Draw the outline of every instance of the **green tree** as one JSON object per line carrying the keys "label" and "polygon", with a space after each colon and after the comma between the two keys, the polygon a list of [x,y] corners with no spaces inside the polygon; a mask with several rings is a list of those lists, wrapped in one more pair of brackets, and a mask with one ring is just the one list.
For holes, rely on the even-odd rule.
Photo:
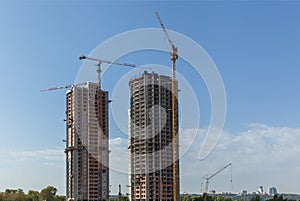
{"label": "green tree", "polygon": [[224,201],[233,201],[232,198],[228,197],[226,197]]}
{"label": "green tree", "polygon": [[180,198],[181,201],[192,201],[191,196],[190,194],[183,194],[185,195],[181,195]]}
{"label": "green tree", "polygon": [[4,195],[6,195],[2,192],[0,192],[0,201],[4,201]]}
{"label": "green tree", "polygon": [[216,196],[215,198],[214,196],[214,201],[224,201],[226,199],[222,196]]}
{"label": "green tree", "polygon": [[8,201],[25,201],[25,194],[22,189],[16,189],[18,190],[12,189],[6,189],[3,197],[3,200]]}
{"label": "green tree", "polygon": [[66,199],[66,197],[64,196],[58,195],[57,194],[54,198],[55,201],[65,201]]}
{"label": "green tree", "polygon": [[26,199],[28,201],[39,201],[39,192],[38,191],[30,190],[29,190],[27,194]]}
{"label": "green tree", "polygon": [[278,196],[279,195],[274,195],[273,198],[272,198],[267,201],[286,201],[289,199],[285,198],[285,200],[282,195]]}
{"label": "green tree", "polygon": [[278,198],[278,201],[287,201],[287,198],[283,199],[283,196],[281,194]]}
{"label": "green tree", "polygon": [[39,195],[39,200],[42,201],[55,201],[55,197],[57,190],[55,187],[51,186],[47,186],[46,188],[42,189],[42,190]]}
{"label": "green tree", "polygon": [[261,201],[261,199],[259,195],[255,195],[257,196],[253,196],[250,200],[251,201]]}

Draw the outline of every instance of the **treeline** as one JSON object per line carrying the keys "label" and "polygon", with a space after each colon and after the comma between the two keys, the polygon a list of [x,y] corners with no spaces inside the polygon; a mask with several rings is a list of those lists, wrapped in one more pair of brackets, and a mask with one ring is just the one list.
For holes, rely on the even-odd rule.
{"label": "treeline", "polygon": [[[109,201],[120,201],[120,198],[118,197],[111,197],[110,196]],[[121,199],[121,201],[129,201],[129,197],[127,196],[122,196]]]}
{"label": "treeline", "polygon": [[16,189],[18,190],[12,189],[6,189],[5,192],[0,192],[0,201],[65,201],[65,196],[56,195],[57,191],[57,190],[55,187],[51,186],[47,186],[47,187],[41,190],[40,192],[32,190],[29,190],[27,194],[21,189]]}
{"label": "treeline", "polygon": [[[205,201],[204,197],[202,196],[185,195],[181,195],[180,197],[180,201]],[[213,196],[207,195],[207,196],[206,200],[209,201],[233,201],[232,199],[228,197],[218,196]]]}
{"label": "treeline", "polygon": [[[207,195],[206,201],[248,201],[246,200],[251,201],[300,201],[300,199],[294,199],[282,198],[284,197],[280,195],[276,195],[271,198],[269,198],[265,199],[258,195],[255,195],[248,199],[245,199],[241,197],[238,199],[237,199],[233,197],[229,197],[219,196],[220,195],[215,196]],[[204,197],[202,196],[185,195],[181,195],[180,200],[181,201],[205,201]]]}
{"label": "treeline", "polygon": [[282,198],[284,197],[281,195],[275,195],[271,198],[262,199],[259,195],[255,195],[257,196],[253,196],[250,200],[251,201],[300,201],[300,199],[299,198],[295,199]]}

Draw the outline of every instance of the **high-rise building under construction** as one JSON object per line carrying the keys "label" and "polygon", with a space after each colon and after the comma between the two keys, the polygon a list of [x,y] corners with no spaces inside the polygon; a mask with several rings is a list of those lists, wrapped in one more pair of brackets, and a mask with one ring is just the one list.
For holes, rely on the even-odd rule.
{"label": "high-rise building under construction", "polygon": [[108,132],[108,92],[99,89],[99,84],[88,82],[83,86],[73,86],[66,94],[66,147],[65,151],[66,155],[66,194],[67,200],[105,201],[109,201],[109,170],[108,163],[109,159]]}
{"label": "high-rise building under construction", "polygon": [[[144,72],[141,76],[131,79],[129,83],[130,91],[130,107],[128,112],[129,118],[128,132],[129,142],[129,175],[130,201],[170,201],[174,200],[174,193],[179,194],[179,166],[175,171],[173,166],[174,160],[174,154],[178,154],[178,146],[175,153],[172,145],[172,126],[178,131],[178,108],[177,99],[175,100],[176,105],[172,105],[172,79],[167,76],[160,75],[153,73]],[[172,110],[175,110],[174,114],[176,114],[175,118],[176,125],[172,125]],[[174,182],[177,182],[177,189],[174,190]],[[177,145],[178,143],[178,134],[175,140]],[[177,98],[177,80],[176,83],[176,97]],[[177,176],[173,177],[176,170]],[[176,163],[178,164],[178,159],[176,156]]]}

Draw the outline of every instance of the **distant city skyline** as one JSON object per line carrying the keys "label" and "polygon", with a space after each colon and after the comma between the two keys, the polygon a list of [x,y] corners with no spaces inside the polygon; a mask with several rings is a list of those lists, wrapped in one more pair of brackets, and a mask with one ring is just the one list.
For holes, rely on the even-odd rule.
{"label": "distant city skyline", "polygon": [[[118,34],[132,30],[146,28],[160,28],[154,13],[158,10],[167,28],[189,37],[204,48],[218,68],[226,90],[227,113],[224,131],[217,146],[207,158],[199,161],[199,150],[210,122],[211,114],[210,94],[203,80],[181,56],[180,46],[178,46],[179,58],[177,64],[178,73],[187,81],[195,93],[198,102],[196,106],[191,105],[186,85],[179,84],[179,97],[189,114],[193,114],[197,105],[200,111],[199,127],[189,125],[180,128],[180,152],[183,153],[180,164],[181,192],[200,193],[201,179],[207,174],[211,174],[228,163],[232,162],[232,186],[230,180],[231,171],[227,169],[213,179],[209,187],[218,191],[239,192],[245,189],[249,192],[254,192],[261,185],[267,188],[275,185],[279,193],[299,193],[300,167],[298,141],[300,137],[300,81],[299,77],[300,71],[300,29],[297,22],[300,17],[300,2],[295,1],[285,2],[256,2],[209,2],[205,1],[195,2],[166,1],[162,2],[49,2],[21,2],[0,1],[0,24],[1,28],[0,41],[0,87],[2,94],[0,101],[1,140],[0,153],[0,191],[10,188],[34,189],[39,190],[48,185],[54,185],[58,190],[58,194],[65,194],[65,145],[62,141],[65,137],[65,90],[42,93],[39,89],[74,83],[81,69],[82,61],[78,60],[79,55],[88,54],[100,44]],[[111,194],[117,194],[120,183],[123,192],[127,192],[128,175],[127,136],[112,117],[110,125],[110,164],[113,168],[110,173]],[[140,72],[120,67],[115,67],[107,70],[103,75],[102,88],[110,92],[111,108],[116,106],[117,98],[128,100],[129,89],[128,84],[119,97],[114,94],[115,87],[124,77],[125,82]],[[170,56],[165,52],[146,50],[123,56],[120,61],[146,66],[158,64],[170,67]],[[119,117],[122,121],[122,127],[127,125],[127,112],[119,112]],[[85,63],[91,67],[86,74],[95,73],[92,81],[96,80],[96,68],[93,63]],[[166,51],[171,50],[162,32],[161,39]],[[128,101],[119,111],[127,110],[130,105]],[[195,120],[194,116],[184,120]],[[110,111],[110,118],[114,115]]]}

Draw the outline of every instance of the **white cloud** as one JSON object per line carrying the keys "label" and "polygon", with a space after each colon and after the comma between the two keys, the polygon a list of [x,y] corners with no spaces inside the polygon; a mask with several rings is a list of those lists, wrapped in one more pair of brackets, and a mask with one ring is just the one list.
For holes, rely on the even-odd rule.
{"label": "white cloud", "polygon": [[42,150],[20,151],[13,151],[7,150],[0,154],[1,164],[0,187],[0,191],[3,191],[7,188],[22,188],[25,192],[31,189],[37,190],[39,191],[43,188],[48,185],[52,185],[58,188],[58,194],[64,194],[65,190],[65,155],[62,148],[50,148]]}
{"label": "white cloud", "polygon": [[128,144],[127,139],[119,137],[108,140],[110,141],[109,142],[109,146],[110,152],[109,158],[110,162],[110,169],[115,172],[120,173],[124,173],[124,175],[127,175],[128,169]]}
{"label": "white cloud", "polygon": [[120,137],[118,137],[116,138],[110,139],[109,142],[110,146],[117,147],[121,148],[119,149],[124,149],[124,146],[128,144],[127,141],[128,140]]}
{"label": "white cloud", "polygon": [[[257,123],[246,125],[245,131],[237,133],[232,133],[224,131],[217,145],[208,157],[203,160],[199,160],[199,152],[207,130],[205,129],[180,129],[180,150],[181,192],[190,192],[199,193],[201,188],[201,178],[207,174],[210,175],[230,162],[232,163],[232,167],[230,167],[214,177],[209,184],[210,189],[215,189],[218,191],[231,191],[238,192],[241,190],[246,189],[250,192],[257,190],[258,186],[263,185],[265,190],[270,186],[276,186],[280,192],[293,192],[300,193],[298,188],[300,184],[298,176],[300,173],[300,162],[299,158],[300,152],[298,141],[300,138],[300,128],[274,127]],[[114,182],[122,181],[127,182],[128,161],[127,144],[127,139],[120,138],[110,139],[110,148],[112,151],[110,157],[110,163],[112,168],[118,172],[118,178],[112,179],[111,183],[115,186]],[[231,170],[233,183],[231,185]],[[111,174],[116,174],[113,170]]]}
{"label": "white cloud", "polygon": [[[298,187],[300,186],[298,174],[300,176],[300,162],[299,158],[300,152],[298,140],[300,139],[300,128],[274,127],[262,124],[250,124],[246,126],[244,131],[237,133],[232,133],[224,131],[217,145],[208,157],[203,160],[199,160],[199,152],[206,133],[206,129],[180,129],[180,150],[181,192],[190,192],[199,193],[201,188],[201,179],[206,174],[210,175],[230,162],[232,162],[232,167],[228,168],[213,178],[210,182],[209,187],[218,191],[233,191],[238,192],[243,189],[247,189],[249,192],[256,191],[259,185],[263,185],[266,190],[270,186],[276,186],[280,192],[293,192],[300,193]],[[19,163],[24,165],[39,161],[45,166],[50,168],[60,164],[61,166],[58,171],[64,174],[65,155],[60,147],[59,149],[50,149],[30,151],[12,151],[5,154],[1,153],[1,161],[8,165]],[[110,149],[111,185],[117,187],[119,183],[123,186],[127,185],[128,178],[128,145],[127,138],[118,138],[110,139]],[[230,187],[231,171],[232,169],[233,188]],[[42,175],[42,171],[38,174]],[[123,191],[126,191],[124,187]]]}
{"label": "white cloud", "polygon": [[208,158],[201,160],[198,159],[198,155],[203,136],[197,137],[192,146],[187,153],[181,160],[181,165],[182,191],[188,191],[199,192],[201,179],[205,174],[210,174],[226,165],[228,162],[232,162],[233,178],[234,189],[231,189],[230,178],[230,170],[225,170],[213,179],[210,187],[218,190],[239,191],[245,188],[251,191],[255,191],[259,185],[264,185],[266,188],[272,185],[277,186],[279,191],[284,192],[298,192],[299,180],[295,175],[299,175],[300,163],[299,157],[300,151],[297,140],[300,139],[300,128],[273,127],[262,124],[249,124],[246,131],[235,134],[224,132],[218,144]]}
{"label": "white cloud", "polygon": [[65,160],[65,155],[63,151],[63,149],[47,149],[43,150],[25,151],[12,151],[8,153],[8,157],[7,160],[20,161],[36,160],[40,160],[50,163],[49,161],[51,161],[51,163],[55,162],[59,162],[60,163]]}

